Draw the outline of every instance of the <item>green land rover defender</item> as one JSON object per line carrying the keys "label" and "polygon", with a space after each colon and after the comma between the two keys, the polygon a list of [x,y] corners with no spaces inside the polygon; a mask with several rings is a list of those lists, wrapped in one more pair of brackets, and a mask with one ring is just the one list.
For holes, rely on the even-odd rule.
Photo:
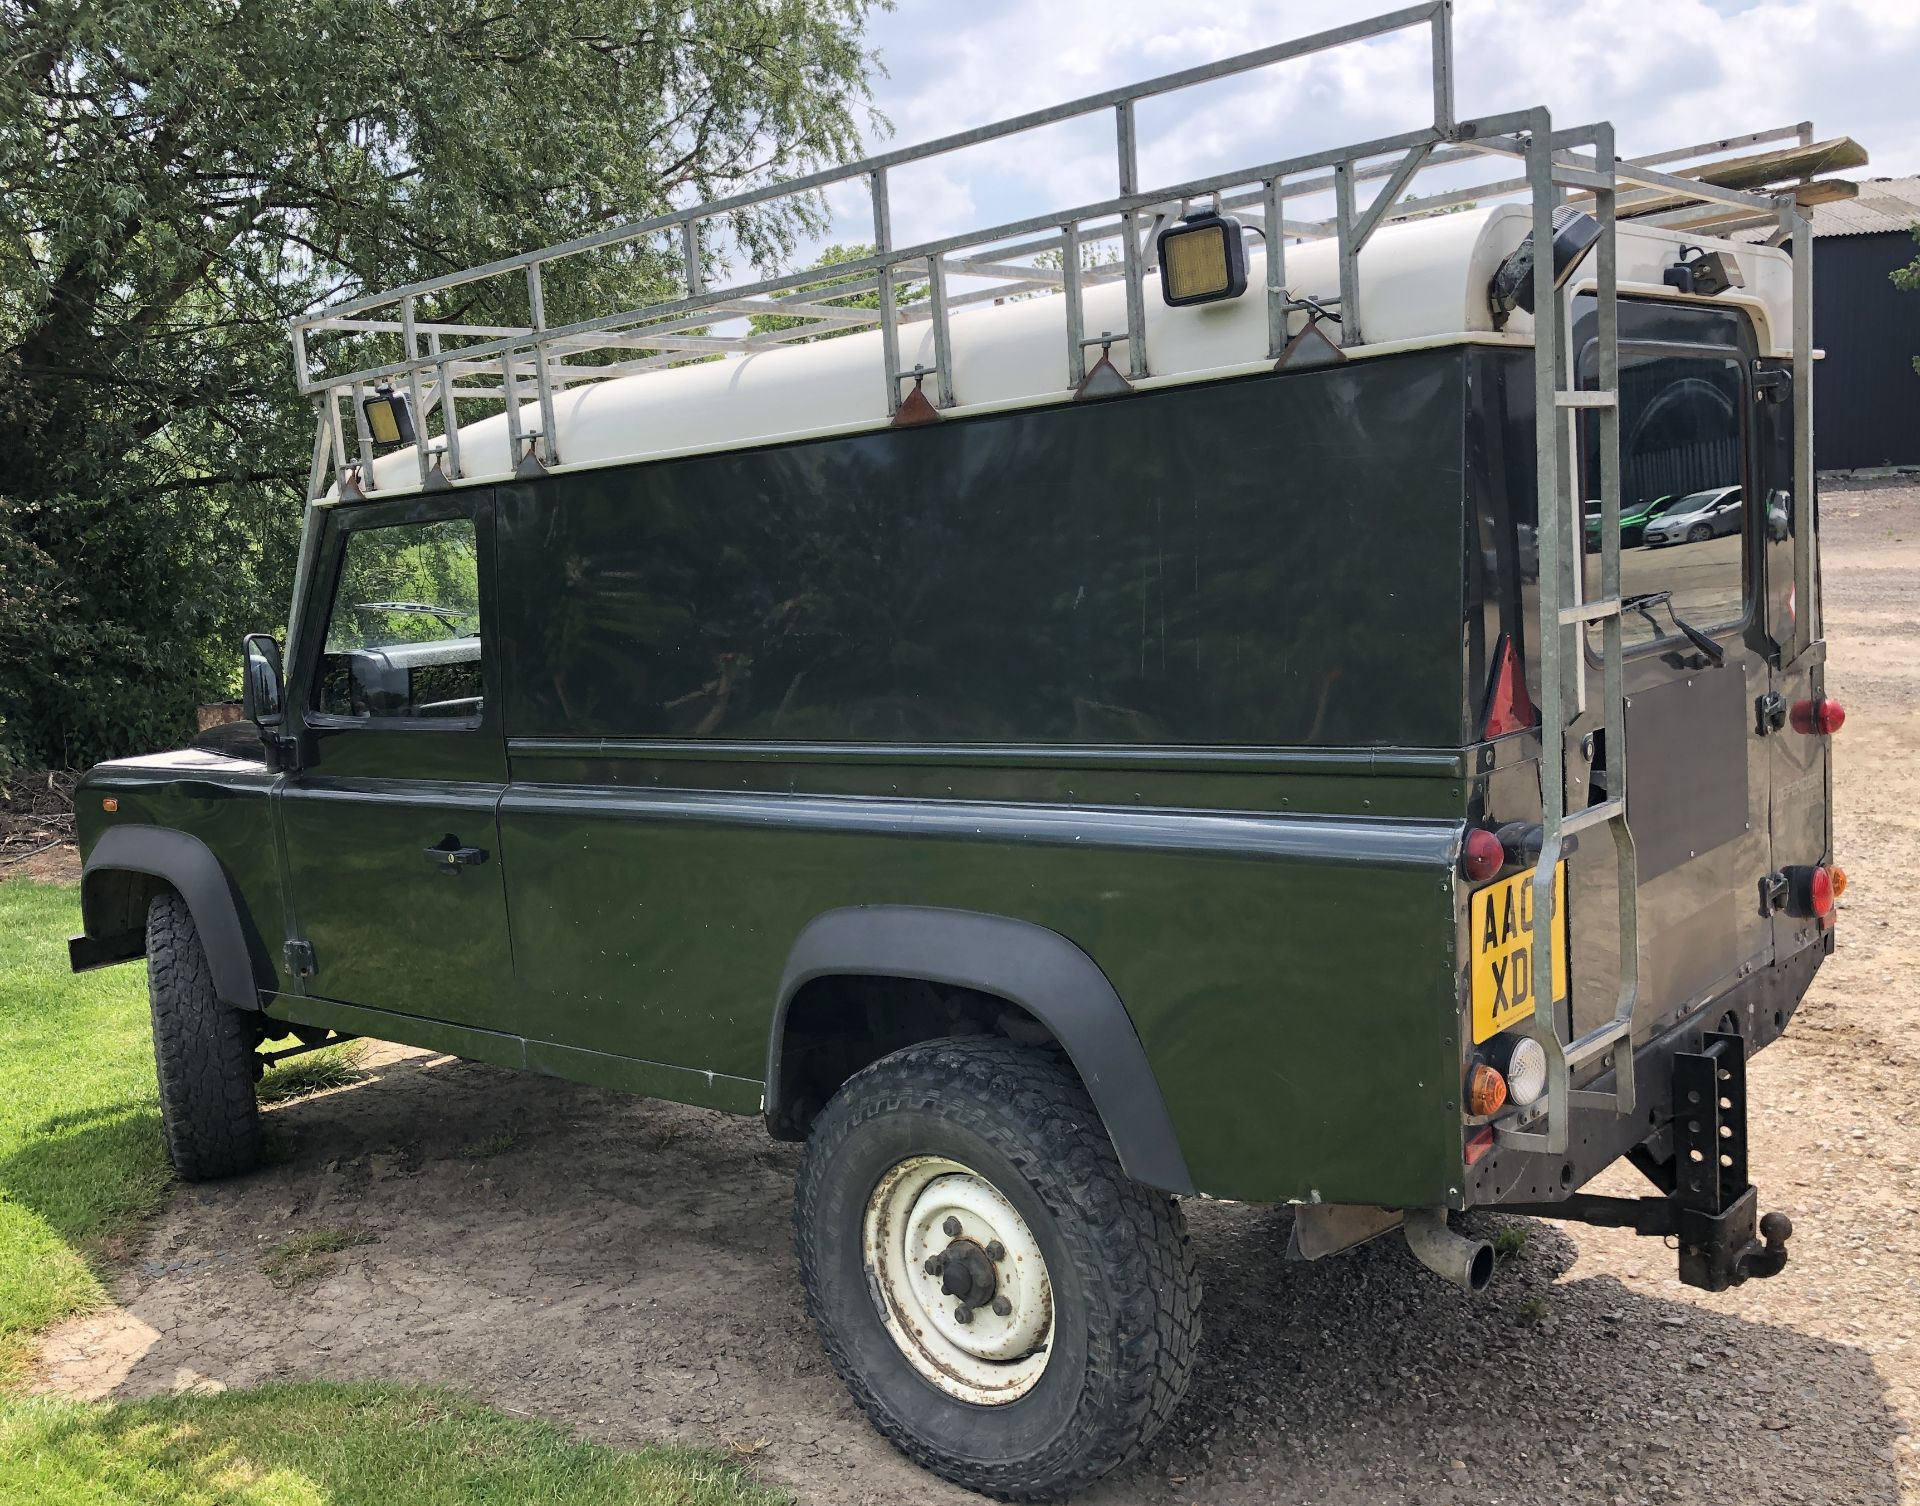
{"label": "green land rover defender", "polygon": [[[297,374],[318,415],[310,503],[286,635],[246,641],[244,739],[97,766],[77,797],[86,871],[76,969],[147,957],[166,1142],[183,1178],[245,1173],[260,1156],[254,1085],[264,1059],[360,1035],[747,1115],[806,1147],[795,1202],[798,1273],[825,1351],[877,1428],[927,1468],[1006,1500],[1057,1498],[1128,1459],[1180,1401],[1202,1318],[1182,1199],[1293,1204],[1292,1255],[1311,1261],[1389,1233],[1459,1288],[1484,1286],[1494,1257],[1448,1215],[1491,1207],[1672,1237],[1682,1279],[1716,1291],[1782,1269],[1790,1228],[1747,1183],[1745,1058],[1780,1035],[1834,939],[1828,744],[1842,713],[1824,694],[1810,438],[1809,229],[1797,203],[1616,160],[1609,126],[1555,131],[1543,109],[1457,122],[1441,2],[747,195],[742,203],[844,183],[872,191],[875,245],[824,295],[807,273],[729,282],[708,242],[735,203],[708,204],[321,311],[294,327]],[[1138,183],[1135,102],[1410,25],[1432,32],[1435,118],[1400,135],[1153,190]],[[896,165],[1088,114],[1115,121],[1120,188],[1105,200],[930,243],[894,245],[887,174]],[[550,323],[544,295],[577,254],[625,243],[683,257],[681,286],[645,307]],[[1734,489],[1729,527],[1660,550],[1623,546],[1621,520],[1660,498]],[[460,322],[501,282],[525,295],[526,326]],[[1640,1199],[1580,1190],[1623,1157],[1652,1184]],[[1459,187],[1464,164],[1521,176]]]}

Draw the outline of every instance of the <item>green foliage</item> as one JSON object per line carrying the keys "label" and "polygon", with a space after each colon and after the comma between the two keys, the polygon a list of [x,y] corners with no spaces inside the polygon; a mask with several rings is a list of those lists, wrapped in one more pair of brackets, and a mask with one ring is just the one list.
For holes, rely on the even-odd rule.
{"label": "green foliage", "polygon": [[369,1075],[359,1064],[365,1050],[365,1042],[349,1041],[295,1057],[267,1071],[257,1086],[257,1098],[262,1104],[278,1103],[349,1085]]}
{"label": "green foliage", "polygon": [[[1898,269],[1889,274],[1891,280],[1898,289],[1908,291],[1920,291],[1920,255],[1905,267]],[[1916,225],[1913,229],[1912,233],[1916,241],[1920,241],[1920,225]],[[1916,372],[1920,372],[1920,354],[1912,358]]]}
{"label": "green foliage", "polygon": [[[850,294],[834,294],[833,289],[856,281],[861,274],[847,274],[804,285],[787,296],[804,293],[810,301],[830,307],[876,311],[881,306],[877,288]],[[871,244],[833,245],[825,248],[811,265],[824,270],[876,254]],[[803,317],[763,314],[749,316],[751,333],[760,334],[798,328],[814,321]],[[923,281],[902,280],[895,283],[895,305],[904,306],[925,297],[928,285]],[[811,343],[815,340],[834,338],[855,331],[838,327],[793,343]]]}
{"label": "green foliage", "polygon": [[[178,741],[195,702],[234,691],[240,633],[281,626],[292,577],[312,418],[293,388],[284,324],[314,306],[795,174],[852,153],[871,60],[861,41],[871,0],[560,0],[505,7],[464,0],[405,7],[385,1],[0,0],[0,429],[10,445],[0,493],[0,758],[64,765]],[[679,275],[671,246],[642,243],[572,259],[546,288],[553,320],[657,297]],[[823,223],[823,205],[804,199],[732,216],[716,229],[747,262],[777,264]],[[523,321],[524,290],[424,300],[420,317]]]}
{"label": "green foliage", "polygon": [[180,1395],[115,1406],[88,1406],[41,1397],[0,1404],[0,1500],[61,1503],[65,1506],[450,1506],[779,1506],[791,1498],[756,1485],[741,1467],[694,1448],[655,1446],[627,1452],[572,1439],[552,1424],[512,1418],[444,1390],[377,1385],[275,1384],[254,1390]]}
{"label": "green foliage", "polygon": [[[14,1379],[38,1329],[97,1304],[103,1293],[94,1263],[106,1243],[161,1199],[170,1181],[161,1144],[143,971],[133,966],[72,975],[67,968],[65,937],[78,929],[77,889],[15,880],[0,883],[0,1391]],[[0,1482],[0,1501],[12,1498]]]}
{"label": "green foliage", "polygon": [[337,1269],[336,1255],[350,1249],[378,1242],[379,1236],[368,1230],[344,1228],[325,1228],[290,1238],[276,1245],[261,1259],[261,1271],[274,1286],[289,1290],[325,1278]]}

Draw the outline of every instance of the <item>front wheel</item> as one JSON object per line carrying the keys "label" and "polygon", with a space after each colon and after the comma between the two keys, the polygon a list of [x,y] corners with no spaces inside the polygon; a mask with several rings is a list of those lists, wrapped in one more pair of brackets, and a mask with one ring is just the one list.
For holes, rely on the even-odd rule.
{"label": "front wheel", "polygon": [[1199,1333],[1199,1289],[1183,1217],[1175,1200],[1128,1180],[1083,1086],[1060,1056],[997,1040],[965,1039],[914,1045],[865,1069],[842,1088],[814,1125],[800,1173],[794,1217],[805,1302],[835,1368],[876,1427],[914,1461],[962,1485],[1009,1501],[1049,1500],[1084,1486],[1128,1459],[1159,1430],[1185,1390]]}
{"label": "front wheel", "polygon": [[253,1170],[261,1158],[261,1138],[255,1087],[255,1022],[216,997],[207,956],[186,902],[176,893],[166,891],[150,900],[147,923],[148,978],[156,1071],[166,1148],[175,1172],[185,1181],[209,1180]]}
{"label": "front wheel", "polygon": [[1696,543],[1710,540],[1713,536],[1713,531],[1710,525],[1702,523],[1694,525],[1689,529],[1686,537],[1688,542]]}

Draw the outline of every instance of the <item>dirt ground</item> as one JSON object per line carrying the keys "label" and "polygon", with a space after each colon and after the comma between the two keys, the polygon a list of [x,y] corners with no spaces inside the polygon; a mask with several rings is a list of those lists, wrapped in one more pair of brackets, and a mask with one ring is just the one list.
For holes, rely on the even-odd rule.
{"label": "dirt ground", "polygon": [[[1838,858],[1851,877],[1832,958],[1786,1039],[1754,1063],[1753,1171],[1764,1201],[1794,1218],[1793,1264],[1781,1278],[1715,1297],[1679,1286],[1669,1249],[1622,1233],[1518,1221],[1527,1243],[1480,1300],[1447,1289],[1391,1240],[1316,1266],[1283,1263],[1285,1211],[1203,1203],[1190,1209],[1206,1285],[1206,1336],[1198,1382],[1149,1458],[1084,1498],[1090,1503],[1768,1502],[1920,1502],[1920,1103],[1920,987],[1915,968],[1920,904],[1920,488],[1881,485],[1824,490],[1830,687],[1850,712],[1838,744]],[[136,1396],[181,1387],[310,1377],[439,1380],[615,1444],[667,1437],[738,1449],[810,1506],[977,1500],[907,1466],[866,1426],[826,1367],[802,1314],[788,1227],[796,1150],[767,1142],[756,1123],[386,1048],[364,1082],[269,1111],[283,1161],[236,1183],[183,1190],[145,1232],[116,1282],[117,1307],[57,1330],[44,1349],[44,1383],[69,1395]],[[292,1235],[336,1228],[374,1236],[304,1289],[275,1288],[261,1255]]]}

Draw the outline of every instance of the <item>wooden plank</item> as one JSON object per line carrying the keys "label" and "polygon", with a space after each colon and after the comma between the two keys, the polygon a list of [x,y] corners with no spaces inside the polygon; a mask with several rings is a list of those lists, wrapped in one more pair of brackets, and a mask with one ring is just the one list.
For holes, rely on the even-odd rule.
{"label": "wooden plank", "polygon": [[[1680,230],[1711,231],[1720,226],[1744,226],[1755,220],[1752,211],[1721,205],[1703,205],[1694,212],[1683,206],[1678,206],[1657,217],[1654,222],[1665,228]],[[1860,186],[1849,179],[1823,179],[1797,185],[1792,190],[1796,203],[1803,208],[1855,198]]]}
{"label": "wooden plank", "polygon": [[[1805,146],[1800,145],[1724,159],[1680,170],[1675,175],[1723,187],[1763,192],[1768,189],[1823,174],[1860,168],[1868,164],[1868,152],[1850,137],[1841,137]],[[1696,201],[1679,192],[1641,190],[1623,194],[1618,211],[1620,218],[1636,218],[1684,207]],[[1588,195],[1569,196],[1575,204],[1591,199]]]}

